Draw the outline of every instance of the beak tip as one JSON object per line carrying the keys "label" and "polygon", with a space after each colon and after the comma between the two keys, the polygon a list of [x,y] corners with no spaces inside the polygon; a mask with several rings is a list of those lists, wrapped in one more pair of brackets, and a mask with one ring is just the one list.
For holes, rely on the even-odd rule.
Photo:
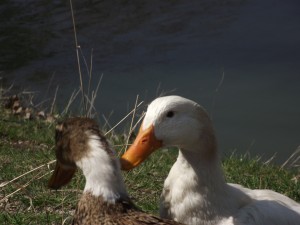
{"label": "beak tip", "polygon": [[122,157],[123,158],[120,158],[121,169],[125,171],[128,171],[134,167],[129,161]]}
{"label": "beak tip", "polygon": [[51,189],[56,190],[60,188],[62,186],[57,183],[59,183],[55,176],[56,175],[52,175],[52,176],[48,182],[47,187]]}
{"label": "beak tip", "polygon": [[52,190],[58,190],[60,187],[53,185],[48,184],[48,188]]}
{"label": "beak tip", "polygon": [[49,189],[56,190],[60,188],[60,186],[53,183],[48,182],[47,186]]}
{"label": "beak tip", "polygon": [[52,175],[48,182],[48,188],[56,190],[69,183],[71,180],[76,170],[76,168],[64,168],[60,165],[62,164],[57,163]]}

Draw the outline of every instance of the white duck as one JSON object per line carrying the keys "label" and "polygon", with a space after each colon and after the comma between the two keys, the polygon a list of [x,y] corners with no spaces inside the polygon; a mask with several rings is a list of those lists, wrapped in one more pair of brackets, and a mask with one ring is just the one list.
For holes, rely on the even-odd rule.
{"label": "white duck", "polygon": [[209,225],[251,225],[267,225],[300,224],[300,204],[285,196],[270,190],[251,190],[236,184],[228,184],[225,182],[217,149],[216,139],[211,121],[207,113],[200,105],[195,102],[185,98],[177,96],[168,96],[155,99],[148,107],[147,111],[138,135],[130,148],[121,158],[122,169],[128,170],[138,165],[155,150],[163,146],[176,146],[180,148],[177,160],[171,169],[168,176],[165,181],[160,204],[160,215],[164,218],[170,218],[180,222],[192,225],[198,225],[202,224]]}

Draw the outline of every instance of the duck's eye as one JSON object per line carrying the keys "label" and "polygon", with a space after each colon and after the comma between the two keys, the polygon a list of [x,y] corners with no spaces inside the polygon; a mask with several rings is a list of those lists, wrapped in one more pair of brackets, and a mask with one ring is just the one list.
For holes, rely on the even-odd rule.
{"label": "duck's eye", "polygon": [[174,111],[169,111],[166,115],[166,117],[170,118],[174,116]]}

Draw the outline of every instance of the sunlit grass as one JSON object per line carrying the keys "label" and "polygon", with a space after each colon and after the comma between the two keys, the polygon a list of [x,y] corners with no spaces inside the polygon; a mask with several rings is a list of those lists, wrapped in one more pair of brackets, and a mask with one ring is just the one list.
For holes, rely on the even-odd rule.
{"label": "sunlit grass", "polygon": [[254,189],[271,189],[275,191],[283,194],[297,201],[300,201],[300,183],[297,179],[297,174],[299,174],[299,171],[295,169],[286,170],[277,165],[271,164],[265,164],[257,157],[252,158],[247,155],[240,156],[233,154],[231,157],[225,158],[223,162],[223,166],[225,171],[227,181],[233,183],[238,183],[249,188]]}
{"label": "sunlit grass", "polygon": [[[1,108],[0,119],[0,219],[0,224],[70,224],[73,213],[84,185],[84,178],[79,170],[70,184],[57,191],[47,189],[47,183],[54,165],[53,161],[55,157],[54,152],[54,132],[55,124],[51,124],[40,121],[30,121],[15,117],[5,115]],[[234,154],[229,157],[224,158],[223,163],[227,182],[238,183],[250,188],[264,188],[273,189],[300,202],[300,184],[295,177],[298,171],[286,170],[282,169],[278,166],[261,162],[258,158]],[[137,206],[147,212],[158,214],[159,197],[162,189],[163,183],[172,165],[176,159],[178,151],[174,149],[163,149],[156,152],[144,163],[139,167],[129,172],[123,172],[128,190]],[[116,134],[112,132],[107,136],[115,147],[118,153],[122,152],[127,139],[125,135]],[[11,180],[32,170],[34,171],[7,184]],[[34,170],[42,164],[41,168]]]}

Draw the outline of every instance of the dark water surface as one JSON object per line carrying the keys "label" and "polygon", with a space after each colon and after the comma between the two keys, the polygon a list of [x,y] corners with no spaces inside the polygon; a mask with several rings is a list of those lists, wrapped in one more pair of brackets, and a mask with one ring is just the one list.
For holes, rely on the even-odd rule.
{"label": "dark water surface", "polygon": [[[266,159],[277,153],[278,162],[284,161],[300,144],[300,4],[298,0],[222,0],[166,0],[140,1],[77,0],[73,2],[83,73],[86,81],[92,55],[92,72],[93,76],[92,89],[95,89],[99,77],[104,74],[97,100],[96,107],[101,121],[103,113],[107,118],[113,110],[110,121],[112,125],[122,118],[133,106],[137,95],[147,103],[162,93],[181,95],[199,102],[211,113],[218,136],[220,149],[225,153],[236,149],[238,153],[248,151],[253,155],[260,154]],[[62,109],[73,91],[79,87],[79,80],[71,15],[69,1],[33,1],[9,0],[0,2],[0,70],[1,82],[8,85],[14,82],[15,87],[38,92],[40,97],[45,99],[53,97],[58,85],[58,102]],[[88,65],[84,64],[83,55]]]}

